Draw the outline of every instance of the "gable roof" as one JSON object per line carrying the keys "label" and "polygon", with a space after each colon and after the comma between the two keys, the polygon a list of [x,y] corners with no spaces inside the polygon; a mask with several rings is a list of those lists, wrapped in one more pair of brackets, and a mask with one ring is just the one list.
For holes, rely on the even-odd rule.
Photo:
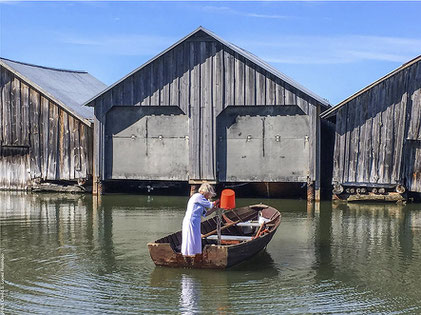
{"label": "gable roof", "polygon": [[326,99],[322,98],[279,71],[264,61],[253,54],[231,43],[226,41],[210,31],[201,26],[195,30],[172,45],[168,48],[157,55],[116,82],[108,87],[107,88],[84,103],[84,105],[93,106],[89,103],[91,103],[98,97],[111,89],[132,75],[153,62],[154,61],[174,48],[181,43],[188,39],[188,38],[201,31],[205,33],[245,58],[292,86],[308,95],[326,107],[330,107],[329,103]]}
{"label": "gable roof", "polygon": [[89,120],[93,118],[93,109],[82,105],[85,101],[105,88],[106,85],[85,71],[77,71],[51,68],[0,58],[0,65],[10,71],[56,103],[79,119],[90,125],[91,123]]}
{"label": "gable roof", "polygon": [[320,115],[321,118],[328,118],[334,116],[339,109],[357,97],[361,95],[374,87],[379,84],[403,70],[420,61],[421,61],[421,55],[419,56],[414,58],[386,75],[364,88],[347,98],[333,107],[327,110]]}

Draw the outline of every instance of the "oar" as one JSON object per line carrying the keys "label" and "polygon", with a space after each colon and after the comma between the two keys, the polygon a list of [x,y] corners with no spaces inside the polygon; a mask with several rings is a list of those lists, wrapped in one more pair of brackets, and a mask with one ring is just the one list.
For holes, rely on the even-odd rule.
{"label": "oar", "polygon": [[[225,225],[222,228],[221,226],[221,231],[232,226],[237,224],[241,222],[241,220],[239,220],[234,222],[233,222],[229,224]],[[205,238],[216,233],[217,233],[218,230],[216,229],[202,236],[202,238]]]}

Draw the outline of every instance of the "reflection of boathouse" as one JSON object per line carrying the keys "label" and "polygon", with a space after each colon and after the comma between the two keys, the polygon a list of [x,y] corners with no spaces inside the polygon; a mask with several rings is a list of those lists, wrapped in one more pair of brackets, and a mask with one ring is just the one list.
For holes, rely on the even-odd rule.
{"label": "reflection of boathouse", "polygon": [[0,58],[1,85],[0,124],[0,189],[29,189],[43,182],[66,181],[83,181],[92,175],[92,136],[91,121],[93,114],[91,110],[80,105],[85,101],[103,89],[105,85],[86,72],[55,69],[22,63]]}
{"label": "reflection of boathouse", "polygon": [[336,118],[336,134],[333,161],[334,165],[333,174],[334,193],[338,198],[359,199],[383,199],[398,200],[404,191],[421,193],[421,55],[400,67],[322,114],[323,118]]}
{"label": "reflection of boathouse", "polygon": [[196,30],[120,80],[90,100],[86,105],[95,107],[95,135],[94,156],[97,184],[118,180],[167,181],[196,183],[206,181],[217,183],[245,183],[250,182],[281,183],[307,183],[319,190],[320,186],[320,146],[321,126],[319,114],[328,107],[327,102],[290,79],[252,54],[218,37],[201,26]]}

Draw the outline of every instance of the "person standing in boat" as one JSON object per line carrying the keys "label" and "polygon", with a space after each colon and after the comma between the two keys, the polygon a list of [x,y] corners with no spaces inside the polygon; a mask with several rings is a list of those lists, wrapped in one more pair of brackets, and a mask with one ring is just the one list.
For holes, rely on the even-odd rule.
{"label": "person standing in boat", "polygon": [[183,220],[182,231],[182,240],[181,253],[185,256],[191,256],[202,253],[201,228],[201,217],[204,217],[214,212],[220,201],[211,202],[208,200],[216,195],[212,186],[208,183],[204,183],[199,187],[199,192],[192,195],[189,199],[185,216]]}

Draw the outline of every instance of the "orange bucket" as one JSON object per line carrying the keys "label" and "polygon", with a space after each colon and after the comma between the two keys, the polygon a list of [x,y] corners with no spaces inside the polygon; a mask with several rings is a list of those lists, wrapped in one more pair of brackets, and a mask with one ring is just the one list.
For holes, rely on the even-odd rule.
{"label": "orange bucket", "polygon": [[234,190],[230,189],[224,189],[221,194],[220,204],[220,208],[227,209],[231,209],[235,208],[235,194]]}

